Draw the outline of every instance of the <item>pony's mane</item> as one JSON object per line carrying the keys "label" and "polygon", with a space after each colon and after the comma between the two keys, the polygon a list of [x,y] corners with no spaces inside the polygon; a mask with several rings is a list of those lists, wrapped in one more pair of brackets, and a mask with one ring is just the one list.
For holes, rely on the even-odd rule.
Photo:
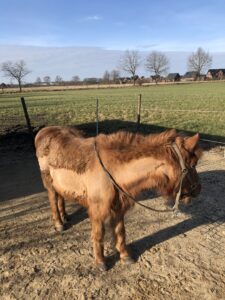
{"label": "pony's mane", "polygon": [[173,129],[171,130],[167,130],[161,133],[157,134],[153,134],[143,135],[139,133],[134,133],[123,131],[122,131],[108,135],[100,134],[97,139],[103,148],[114,149],[120,150],[132,147],[133,148],[139,147],[142,148],[144,147],[153,148],[159,147],[161,145],[174,142],[177,135],[176,131],[177,130]]}

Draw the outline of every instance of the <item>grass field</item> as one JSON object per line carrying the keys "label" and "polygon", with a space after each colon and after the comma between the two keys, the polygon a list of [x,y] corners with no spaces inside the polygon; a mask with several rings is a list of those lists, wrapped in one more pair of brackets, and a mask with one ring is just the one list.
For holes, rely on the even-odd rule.
{"label": "grass field", "polygon": [[81,90],[27,92],[22,95],[18,93],[10,94],[0,94],[0,127],[2,133],[6,128],[25,123],[22,109],[19,97],[24,96],[26,101],[32,124],[33,126],[52,124],[77,124],[91,122],[95,121],[96,98],[99,98],[99,121],[117,119],[136,122],[137,104],[138,95],[142,93],[141,123],[163,127],[173,127],[182,130],[204,133],[203,134],[221,138],[225,137],[225,82],[212,83],[169,85],[165,85],[142,87],[135,87]]}

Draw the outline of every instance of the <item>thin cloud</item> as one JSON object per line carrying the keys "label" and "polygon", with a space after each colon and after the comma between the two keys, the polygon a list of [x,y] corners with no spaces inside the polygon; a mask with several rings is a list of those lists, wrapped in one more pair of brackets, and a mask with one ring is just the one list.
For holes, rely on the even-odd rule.
{"label": "thin cloud", "polygon": [[103,19],[101,16],[97,15],[92,15],[94,16],[88,16],[81,19],[80,18],[80,22],[86,22],[99,21]]}
{"label": "thin cloud", "polygon": [[149,44],[137,45],[137,48],[142,49],[146,49],[153,48],[159,46],[159,44],[155,44],[157,43],[153,44]]}

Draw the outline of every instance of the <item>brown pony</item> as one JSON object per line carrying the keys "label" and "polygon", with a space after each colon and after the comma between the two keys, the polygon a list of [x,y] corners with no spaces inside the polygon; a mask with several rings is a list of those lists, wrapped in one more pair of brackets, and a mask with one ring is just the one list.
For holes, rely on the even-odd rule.
{"label": "brown pony", "polygon": [[[68,127],[48,127],[39,131],[35,140],[36,152],[44,185],[47,190],[56,230],[61,232],[64,228],[63,224],[66,222],[66,214],[64,200],[76,201],[87,209],[92,225],[92,235],[95,260],[101,269],[106,269],[103,244],[104,234],[104,222],[109,221],[112,227],[115,239],[115,247],[119,251],[121,260],[125,263],[133,262],[127,251],[125,240],[124,213],[134,205],[134,201],[120,190],[116,184],[124,191],[133,197],[137,196],[143,189],[154,189],[162,195],[174,200],[180,187],[181,197],[187,203],[190,196],[197,196],[201,188],[195,167],[201,154],[201,150],[198,145],[199,135],[197,134],[191,137],[184,137],[177,134],[175,129],[158,134],[148,135],[135,134],[126,132],[120,132],[109,135],[101,134],[94,138],[84,138],[78,130]],[[181,182],[182,171],[180,160],[182,158],[187,174]],[[178,156],[174,149],[174,144],[179,150]]]}

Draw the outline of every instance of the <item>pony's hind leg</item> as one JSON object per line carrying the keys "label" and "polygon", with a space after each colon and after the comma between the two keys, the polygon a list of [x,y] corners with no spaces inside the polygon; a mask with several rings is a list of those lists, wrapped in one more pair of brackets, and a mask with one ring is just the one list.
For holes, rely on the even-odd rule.
{"label": "pony's hind leg", "polygon": [[52,212],[53,219],[55,223],[55,228],[56,230],[61,232],[64,229],[58,207],[58,195],[52,185],[52,180],[49,172],[47,171],[42,171],[41,174],[42,180],[44,185],[48,192],[48,196]]}
{"label": "pony's hind leg", "polygon": [[105,231],[104,224],[102,221],[98,220],[93,220],[92,218],[91,223],[92,221],[92,231],[93,249],[94,253],[95,261],[98,267],[102,270],[106,270],[107,268],[105,263],[104,254],[104,235]]}
{"label": "pony's hind leg", "polygon": [[120,254],[120,259],[121,259],[123,263],[127,264],[132,263],[134,263],[134,261],[130,256],[127,250],[126,243],[125,231],[124,220],[124,216],[116,216],[116,217],[112,219],[111,224],[115,240],[115,246],[117,250]]}
{"label": "pony's hind leg", "polygon": [[60,232],[64,230],[64,229],[60,214],[58,207],[58,199],[57,194],[53,189],[49,189],[48,192],[48,196],[52,212],[54,223],[54,224],[56,231]]}
{"label": "pony's hind leg", "polygon": [[58,208],[63,225],[64,224],[68,222],[68,216],[65,209],[65,202],[63,197],[58,194],[57,199],[58,197]]}

